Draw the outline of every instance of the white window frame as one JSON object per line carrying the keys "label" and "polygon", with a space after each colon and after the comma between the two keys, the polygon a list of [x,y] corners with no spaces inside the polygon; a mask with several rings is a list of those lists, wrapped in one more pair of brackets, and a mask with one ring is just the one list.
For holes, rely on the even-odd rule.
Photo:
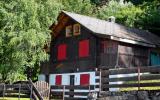
{"label": "white window frame", "polygon": [[[72,29],[72,25],[68,25],[70,26],[66,26],[66,37],[71,37],[73,32]],[[69,31],[70,31],[70,32],[69,33]]]}
{"label": "white window frame", "polygon": [[[74,26],[73,26],[73,34],[74,34],[74,36],[80,35],[80,24],[74,24]],[[76,27],[79,27],[78,30],[76,30]],[[79,31],[77,32],[77,31]]]}

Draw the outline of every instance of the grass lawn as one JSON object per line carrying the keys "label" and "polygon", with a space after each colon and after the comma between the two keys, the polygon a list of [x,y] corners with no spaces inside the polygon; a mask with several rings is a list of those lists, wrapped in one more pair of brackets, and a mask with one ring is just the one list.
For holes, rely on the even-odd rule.
{"label": "grass lawn", "polygon": [[[0,96],[0,100],[18,100],[18,98],[11,98],[7,97],[9,98],[4,98],[4,99],[1,97]],[[30,100],[30,98],[22,98],[19,100]],[[50,99],[53,100],[62,100],[60,99]]]}
{"label": "grass lawn", "polygon": [[[153,87],[149,86],[151,87],[140,87],[140,90],[160,90],[160,86],[156,86],[155,88],[155,86]],[[120,88],[120,91],[127,91],[138,90],[138,87],[131,87],[127,88]],[[160,82],[160,80],[144,80],[140,81],[140,83],[155,83]],[[127,82],[130,83],[139,83],[136,81],[130,81],[132,82]]]}
{"label": "grass lawn", "polygon": [[[0,100],[14,100],[18,100],[18,98],[5,98],[3,99],[1,96]],[[20,100],[31,100],[28,98],[20,98]]]}

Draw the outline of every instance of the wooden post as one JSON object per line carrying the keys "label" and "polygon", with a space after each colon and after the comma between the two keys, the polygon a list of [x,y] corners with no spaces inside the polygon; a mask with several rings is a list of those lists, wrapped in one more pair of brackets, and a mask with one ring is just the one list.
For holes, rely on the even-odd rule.
{"label": "wooden post", "polygon": [[19,84],[19,93],[18,100],[20,100],[20,94],[21,88],[21,84]]}
{"label": "wooden post", "polygon": [[35,95],[36,93],[36,97],[37,96],[39,100],[44,100],[37,88],[35,87],[31,79],[29,79],[30,86],[31,84],[33,87],[33,91]]}
{"label": "wooden post", "polygon": [[138,67],[138,90],[140,90],[140,67]]}
{"label": "wooden post", "polygon": [[3,100],[5,96],[5,85],[4,83],[3,92]]}
{"label": "wooden post", "polygon": [[99,94],[101,91],[101,84],[102,86],[101,78],[102,74],[101,76],[101,69],[100,69],[99,82]]}
{"label": "wooden post", "polygon": [[30,100],[32,100],[33,90],[33,88],[31,84],[30,93]]}
{"label": "wooden post", "polygon": [[63,100],[65,100],[65,84],[63,87]]}

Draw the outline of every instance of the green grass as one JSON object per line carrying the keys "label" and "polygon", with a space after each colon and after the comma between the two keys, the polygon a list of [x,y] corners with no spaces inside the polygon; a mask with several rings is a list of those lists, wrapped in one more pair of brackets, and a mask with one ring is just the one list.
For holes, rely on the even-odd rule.
{"label": "green grass", "polygon": [[[157,87],[140,87],[140,90],[160,90],[160,86],[155,86]],[[127,91],[138,90],[138,87],[131,87],[127,88],[120,88],[120,91]],[[147,80],[143,81],[140,81],[140,83],[155,83],[160,82],[160,80]],[[128,83],[135,84],[133,83],[138,83],[138,81],[129,81],[131,82],[126,82]]]}
{"label": "green grass", "polygon": [[[18,100],[18,98],[13,98],[5,97],[4,99],[1,97],[0,96],[0,100]],[[30,98],[20,98],[20,100],[30,100]],[[50,99],[53,100],[62,100],[60,99]]]}
{"label": "green grass", "polygon": [[[19,100],[18,98],[5,98],[3,99],[1,96],[0,100]],[[29,98],[20,98],[20,100],[30,100]]]}

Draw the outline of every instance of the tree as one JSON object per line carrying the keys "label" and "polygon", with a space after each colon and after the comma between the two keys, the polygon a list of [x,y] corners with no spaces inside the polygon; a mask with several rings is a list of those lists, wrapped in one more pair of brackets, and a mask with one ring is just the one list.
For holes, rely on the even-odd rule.
{"label": "tree", "polygon": [[95,10],[95,5],[91,4],[90,0],[62,0],[63,7],[63,11],[64,10],[72,12],[81,14],[85,15],[94,16]]}
{"label": "tree", "polygon": [[146,3],[143,4],[142,7],[144,10],[144,11],[141,16],[140,16],[138,21],[137,22],[137,26],[144,28],[142,29],[148,30],[153,33],[155,33],[155,34],[160,36],[160,32],[159,34],[160,30],[160,1],[156,1],[156,0],[154,2],[150,2]]}
{"label": "tree", "polygon": [[[0,0],[0,72],[2,77],[2,81],[7,82],[13,82],[13,81],[26,79],[26,75],[24,74],[29,66],[31,68],[33,69],[34,80],[38,72],[40,62],[45,60],[49,58],[48,57],[47,55],[42,49],[44,45],[48,38],[50,38],[49,33],[50,33],[49,28],[50,25],[54,22],[55,22],[58,15],[61,11],[62,9],[65,10],[69,11],[87,15],[92,15],[93,13],[93,9],[94,5],[91,4],[89,0],[68,0],[70,1],[64,0]],[[77,5],[78,2],[78,7]]]}
{"label": "tree", "polygon": [[152,2],[156,0],[125,0],[123,1],[131,2],[135,5],[140,5],[144,3],[145,2]]}
{"label": "tree", "polygon": [[[159,32],[160,23],[159,21],[160,15],[159,10],[160,6],[159,0],[150,0],[153,2],[142,3],[144,4],[135,5],[129,2],[122,2],[123,0],[114,0],[115,1],[107,0],[0,0],[0,78],[5,82],[12,82],[18,80],[27,79],[25,74],[26,68],[30,67],[33,71],[34,79],[38,72],[40,62],[48,59],[48,55],[42,49],[46,41],[50,39],[49,32],[50,34],[49,27],[52,23],[56,21],[57,17],[62,10],[68,11],[85,15],[91,16],[95,16],[102,19],[107,20],[111,16],[116,16],[116,22],[126,25],[126,26],[142,28],[154,32]],[[105,5],[102,1],[108,2]],[[97,3],[103,4],[99,6]],[[131,1],[129,0],[125,0],[123,1]],[[141,1],[147,1],[143,0]]]}
{"label": "tree", "polygon": [[54,0],[45,0],[41,1],[37,0],[1,0],[0,3],[0,72],[2,77],[2,81],[6,82],[12,82],[18,80],[26,79],[26,75],[24,75],[24,72],[26,68],[26,66],[28,66],[38,71],[37,66],[39,66],[39,63],[47,58],[45,53],[42,49],[45,42],[50,36],[49,37],[49,32],[48,28],[51,23],[56,20],[56,18],[62,7],[62,5],[56,1]]}
{"label": "tree", "polygon": [[134,27],[135,27],[135,21],[138,20],[138,16],[140,16],[143,11],[140,7],[137,7],[130,3],[127,3],[115,1],[110,1],[109,3],[100,8],[99,8],[98,12],[97,17],[105,20],[108,20],[108,17],[113,16],[116,18],[116,22],[119,23],[120,23],[127,26]]}

